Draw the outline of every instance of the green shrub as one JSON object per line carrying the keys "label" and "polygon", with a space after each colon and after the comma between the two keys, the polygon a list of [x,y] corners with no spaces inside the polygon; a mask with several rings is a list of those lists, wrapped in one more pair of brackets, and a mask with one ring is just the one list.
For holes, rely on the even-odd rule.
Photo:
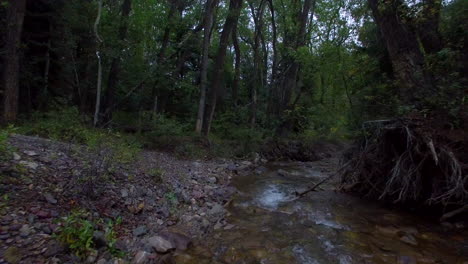
{"label": "green shrub", "polygon": [[81,143],[85,143],[88,136],[89,129],[84,125],[86,120],[81,117],[77,108],[75,107],[70,107],[44,113],[38,112],[34,112],[30,120],[25,121],[19,129],[19,133],[30,135],[35,135],[52,139],[72,142]]}
{"label": "green shrub", "polygon": [[8,140],[10,134],[16,130],[17,129],[12,126],[8,126],[7,128],[3,129],[0,130],[0,160],[4,160],[10,158],[12,150],[12,147],[9,145]]}
{"label": "green shrub", "polygon": [[95,222],[90,219],[89,213],[80,210],[72,212],[70,215],[62,218],[60,222],[61,226],[55,235],[56,239],[64,244],[76,255],[82,258],[86,256],[91,252],[96,250],[96,246],[94,240],[93,241],[95,231],[103,230],[109,252],[114,255],[122,255],[122,252],[115,248],[115,242],[117,241],[116,234],[114,230],[115,225],[120,225],[121,221],[119,218],[115,224],[111,221],[104,225],[102,220]]}

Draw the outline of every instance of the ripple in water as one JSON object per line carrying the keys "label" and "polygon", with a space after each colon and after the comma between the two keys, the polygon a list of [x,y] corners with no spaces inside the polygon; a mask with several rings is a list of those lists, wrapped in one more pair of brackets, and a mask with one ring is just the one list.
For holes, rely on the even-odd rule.
{"label": "ripple in water", "polygon": [[294,255],[299,264],[320,264],[318,261],[311,256],[310,255],[304,248],[298,245],[295,245],[292,249]]}
{"label": "ripple in water", "polygon": [[276,209],[280,203],[286,202],[291,200],[293,198],[292,197],[283,191],[276,185],[270,184],[257,196],[256,200],[259,205],[268,209]]}

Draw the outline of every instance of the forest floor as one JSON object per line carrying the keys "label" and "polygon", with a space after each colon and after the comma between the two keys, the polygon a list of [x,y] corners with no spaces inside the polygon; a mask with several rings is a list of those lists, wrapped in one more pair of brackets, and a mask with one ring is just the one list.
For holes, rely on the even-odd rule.
{"label": "forest floor", "polygon": [[[127,165],[119,164],[103,168],[103,158],[93,154],[83,147],[35,137],[14,135],[8,140],[13,149],[10,158],[0,164],[0,191],[2,195],[0,203],[0,263],[78,263],[82,262],[93,263],[123,263],[133,259],[133,263],[143,263],[149,259],[163,261],[168,254],[159,254],[178,249],[183,249],[195,239],[200,238],[215,229],[230,229],[224,219],[226,211],[223,207],[236,190],[228,185],[233,174],[241,174],[253,167],[253,163],[248,161],[213,160],[209,161],[180,160],[167,153],[142,151],[134,162]],[[96,223],[93,235],[93,245],[80,260],[58,241],[58,235],[64,228],[64,219],[74,219],[70,216],[79,211],[84,209],[86,221]],[[114,241],[97,228],[109,220],[113,220]],[[110,248],[126,253],[120,259],[110,253]],[[79,230],[68,230],[71,232],[86,233]]]}

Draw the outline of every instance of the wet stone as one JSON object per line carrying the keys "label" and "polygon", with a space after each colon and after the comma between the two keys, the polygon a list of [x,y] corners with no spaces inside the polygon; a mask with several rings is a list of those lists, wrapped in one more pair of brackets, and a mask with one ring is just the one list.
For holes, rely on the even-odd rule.
{"label": "wet stone", "polygon": [[141,236],[147,233],[147,229],[146,226],[143,225],[138,227],[133,230],[133,235],[139,237],[137,236]]}

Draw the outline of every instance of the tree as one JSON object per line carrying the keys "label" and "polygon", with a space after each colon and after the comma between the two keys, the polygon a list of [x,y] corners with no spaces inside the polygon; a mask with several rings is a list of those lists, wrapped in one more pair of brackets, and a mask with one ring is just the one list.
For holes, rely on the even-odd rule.
{"label": "tree", "polygon": [[220,38],[218,50],[215,61],[213,72],[213,78],[210,90],[209,88],[208,98],[205,109],[203,122],[202,127],[202,134],[206,136],[208,135],[211,129],[211,124],[213,119],[214,113],[216,106],[217,99],[222,82],[222,78],[224,70],[224,61],[225,59],[227,46],[233,29],[236,24],[239,17],[242,6],[242,0],[230,0],[228,12],[223,28]]}
{"label": "tree", "polygon": [[205,10],[203,22],[203,37],[202,54],[200,74],[200,98],[198,108],[197,118],[196,125],[196,132],[200,134],[202,129],[203,123],[203,119],[205,111],[206,97],[208,86],[208,58],[211,39],[213,22],[214,10],[217,5],[218,0],[207,0],[205,7]]}
{"label": "tree", "polygon": [[400,98],[406,105],[415,105],[419,104],[422,97],[433,91],[433,87],[429,75],[424,67],[425,62],[424,57],[420,49],[416,34],[410,26],[405,21],[410,16],[406,13],[408,9],[402,0],[393,0],[384,2],[377,0],[368,0],[375,20],[385,41],[399,88]]}
{"label": "tree", "polygon": [[26,7],[26,0],[8,0],[8,6],[7,17],[6,21],[7,25],[6,34],[6,45],[4,59],[5,68],[3,74],[4,87],[3,104],[4,110],[3,121],[7,123],[16,121],[18,113],[19,80],[21,48],[21,38]]}
{"label": "tree", "polygon": [[[121,69],[121,59],[119,55],[116,55],[112,60],[108,78],[107,89],[105,94],[105,98],[104,109],[105,109],[103,122],[109,122],[112,117],[112,113],[115,103],[115,96],[116,90],[119,80]],[[124,0],[122,4],[121,11],[121,18],[118,35],[118,41],[122,44],[125,40],[127,35],[128,23],[128,19],[131,9],[131,0]],[[117,45],[120,51],[125,47],[122,45]]]}

